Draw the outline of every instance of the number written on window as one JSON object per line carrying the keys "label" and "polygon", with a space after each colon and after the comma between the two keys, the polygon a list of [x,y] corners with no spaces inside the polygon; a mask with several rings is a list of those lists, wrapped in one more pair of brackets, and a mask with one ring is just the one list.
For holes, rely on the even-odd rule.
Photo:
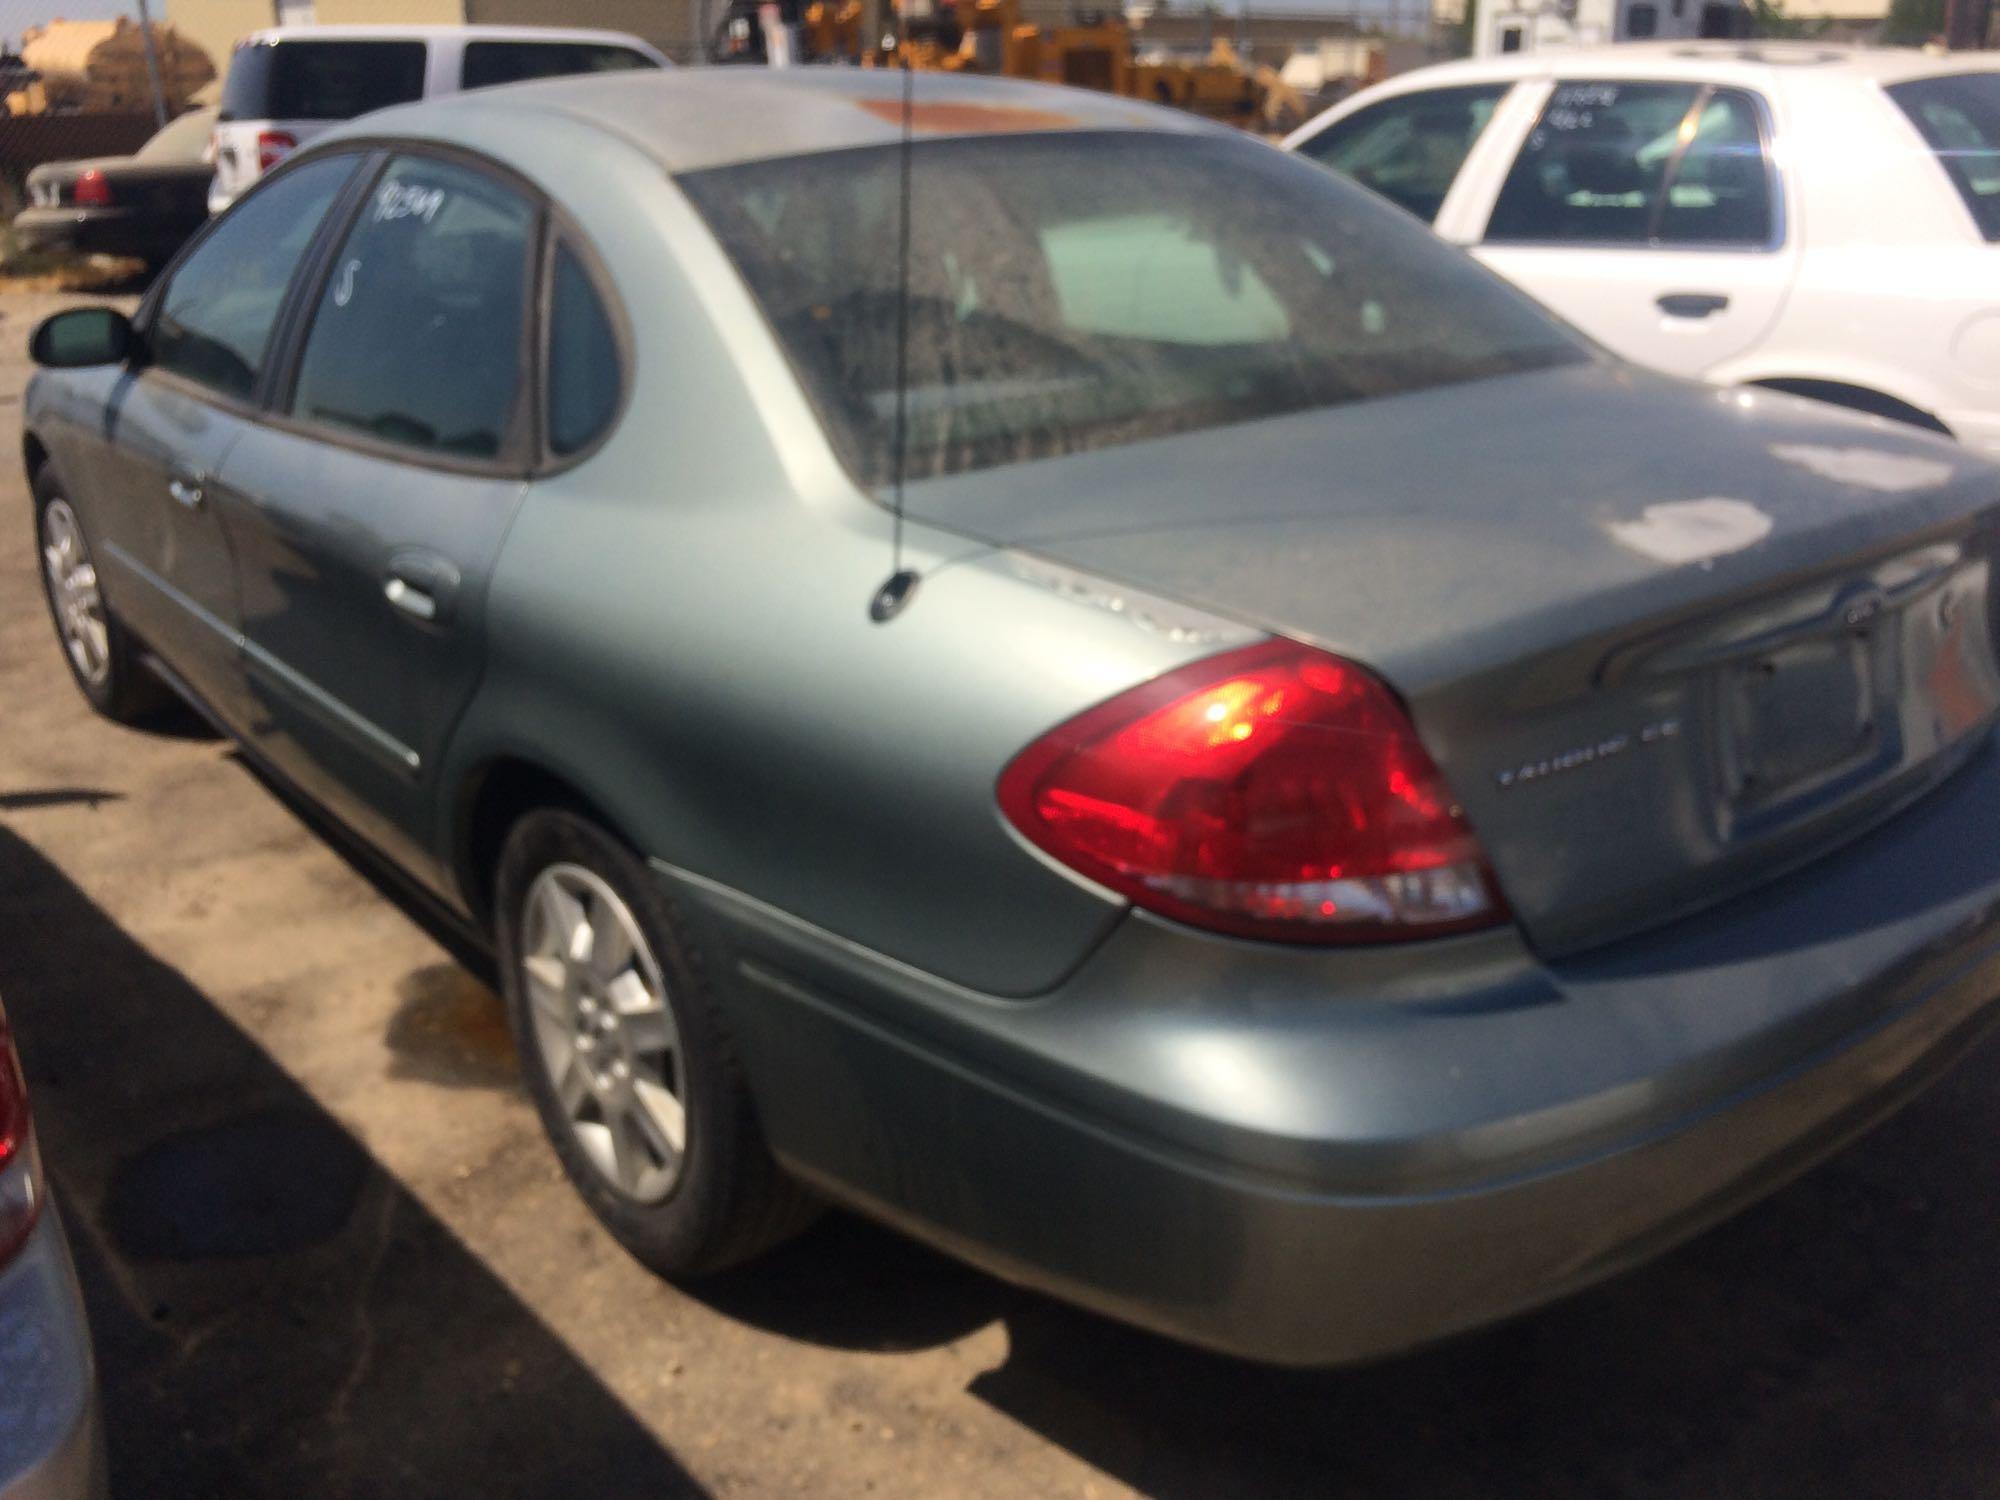
{"label": "number written on window", "polygon": [[1734,90],[1708,90],[1694,84],[1577,82],[1556,87],[1502,187],[1486,232],[1488,243],[1675,244],[1764,247],[1774,238],[1775,212],[1758,111],[1750,95]]}
{"label": "number written on window", "polygon": [[307,335],[293,398],[294,416],[355,431],[384,442],[458,458],[485,459],[499,455],[515,415],[521,380],[526,271],[536,214],[526,200],[477,171],[448,162],[406,156],[392,163],[338,253]]}

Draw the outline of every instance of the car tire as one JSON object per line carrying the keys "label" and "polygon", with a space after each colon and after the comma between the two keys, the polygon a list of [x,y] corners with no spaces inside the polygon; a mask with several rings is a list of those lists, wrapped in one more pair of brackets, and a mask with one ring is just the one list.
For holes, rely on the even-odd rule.
{"label": "car tire", "polygon": [[[631,1255],[664,1277],[689,1279],[742,1262],[797,1232],[819,1212],[816,1200],[780,1168],[765,1143],[725,1022],[717,1009],[698,954],[658,882],[629,848],[585,816],[548,808],[522,817],[505,840],[495,884],[497,942],[506,1002],[528,1088],[567,1177],[597,1217]],[[590,929],[588,939],[575,938],[579,920]]]}
{"label": "car tire", "polygon": [[53,464],[43,464],[32,482],[36,531],[36,548],[45,598],[69,672],[86,699],[99,714],[119,723],[137,723],[164,707],[171,695],[163,683],[141,664],[139,645],[104,601],[88,536]]}

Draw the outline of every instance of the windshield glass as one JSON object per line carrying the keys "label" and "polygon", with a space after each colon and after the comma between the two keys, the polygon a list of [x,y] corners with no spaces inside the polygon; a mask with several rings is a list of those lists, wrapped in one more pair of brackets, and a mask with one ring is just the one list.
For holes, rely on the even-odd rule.
{"label": "windshield glass", "polygon": [[2000,241],[2000,72],[1939,77],[1890,87],[1888,92],[1911,118],[1952,180],[1987,241]]}
{"label": "windshield glass", "polygon": [[[953,140],[920,144],[913,150],[907,370],[908,478],[923,479],[1586,359],[1586,347],[1546,313],[1392,207],[1337,177],[1253,141],[1134,132]],[[716,168],[680,179],[757,296],[845,460],[865,485],[892,476],[898,331],[898,150],[874,147]]]}
{"label": "windshield glass", "polygon": [[184,162],[199,164],[207,147],[218,112],[212,107],[192,110],[169,122],[134,153],[135,160],[156,163]]}

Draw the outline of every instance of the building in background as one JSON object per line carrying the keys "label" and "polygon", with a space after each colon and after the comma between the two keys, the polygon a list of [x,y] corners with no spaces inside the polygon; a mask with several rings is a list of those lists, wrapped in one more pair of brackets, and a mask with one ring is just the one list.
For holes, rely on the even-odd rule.
{"label": "building in background", "polygon": [[692,56],[709,17],[720,17],[725,0],[165,0],[166,18],[223,65],[239,39],[264,27],[295,24],[460,24],[539,25],[611,29],[638,36],[683,62]]}
{"label": "building in background", "polygon": [[[1484,56],[1567,46],[1589,46],[1628,41],[1742,37],[1749,33],[1751,12],[1743,0],[1474,0],[1471,54]],[[1827,0],[1837,5],[1847,0]]]}

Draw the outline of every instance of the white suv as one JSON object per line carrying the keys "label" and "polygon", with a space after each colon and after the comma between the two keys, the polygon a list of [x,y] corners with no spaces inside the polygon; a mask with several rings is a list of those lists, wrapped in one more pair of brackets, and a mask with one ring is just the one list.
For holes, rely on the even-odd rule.
{"label": "white suv", "polygon": [[1730,384],[1759,383],[1946,431],[1987,451],[2000,448],[2000,57],[1808,45],[1678,42],[1499,57],[1421,69],[1360,93],[1302,127],[1285,145],[1346,173],[1418,215],[1618,353],[1672,372]]}
{"label": "white suv", "polygon": [[293,149],[336,123],[374,110],[435,95],[541,77],[669,66],[667,58],[647,42],[620,32],[537,27],[304,25],[261,29],[239,42],[230,61],[211,147],[216,170],[209,196],[210,213],[219,212]]}

